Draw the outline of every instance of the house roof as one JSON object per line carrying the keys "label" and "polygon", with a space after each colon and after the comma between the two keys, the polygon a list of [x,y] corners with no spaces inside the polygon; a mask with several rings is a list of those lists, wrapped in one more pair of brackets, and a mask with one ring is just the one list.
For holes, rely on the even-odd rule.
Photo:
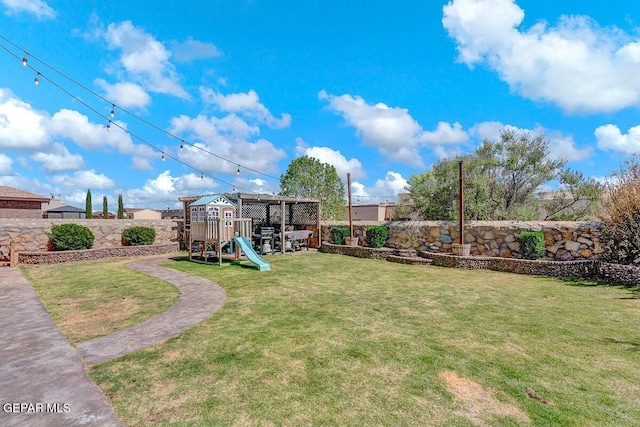
{"label": "house roof", "polygon": [[28,201],[47,202],[51,198],[42,196],[22,190],[15,188],[7,186],[0,186],[0,200],[15,200]]}
{"label": "house roof", "polygon": [[64,205],[59,207],[47,210],[46,212],[76,212],[85,213],[85,210],[72,206],[68,205]]}
{"label": "house roof", "polygon": [[200,206],[207,205],[211,203],[218,204],[226,204],[232,206],[236,205],[224,196],[219,194],[217,195],[204,196],[195,201],[191,203],[191,206]]}
{"label": "house roof", "polygon": [[165,210],[161,211],[161,214],[164,219],[164,217],[168,217],[175,216],[182,217],[184,213],[182,209],[168,209],[170,210]]}

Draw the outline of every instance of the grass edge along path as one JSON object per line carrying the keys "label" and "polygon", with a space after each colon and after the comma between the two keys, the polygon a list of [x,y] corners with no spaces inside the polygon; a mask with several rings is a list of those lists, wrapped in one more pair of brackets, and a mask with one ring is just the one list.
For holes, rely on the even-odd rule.
{"label": "grass edge along path", "polygon": [[21,271],[30,282],[57,326],[73,345],[109,334],[140,323],[153,317],[167,310],[177,301],[179,293],[175,287],[164,281],[128,268],[126,264],[144,257],[120,258],[49,265],[22,266]]}

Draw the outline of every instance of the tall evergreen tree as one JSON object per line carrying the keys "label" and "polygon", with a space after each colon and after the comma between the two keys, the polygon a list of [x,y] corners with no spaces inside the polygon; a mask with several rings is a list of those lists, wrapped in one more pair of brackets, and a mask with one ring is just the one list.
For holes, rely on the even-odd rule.
{"label": "tall evergreen tree", "polygon": [[91,193],[90,189],[87,190],[85,207],[86,213],[86,218],[88,219],[92,219],[92,204]]}
{"label": "tall evergreen tree", "polygon": [[117,218],[120,219],[124,219],[124,214],[123,199],[122,194],[119,194],[118,199],[118,203]]}
{"label": "tall evergreen tree", "polygon": [[105,195],[103,195],[103,217],[104,219],[108,219],[109,215],[108,209],[108,205],[107,196]]}

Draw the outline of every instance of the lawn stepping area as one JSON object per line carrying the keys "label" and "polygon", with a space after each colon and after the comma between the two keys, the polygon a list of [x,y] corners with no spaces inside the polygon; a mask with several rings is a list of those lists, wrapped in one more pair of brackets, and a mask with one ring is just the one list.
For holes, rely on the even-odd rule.
{"label": "lawn stepping area", "polygon": [[86,341],[77,345],[77,349],[84,361],[91,365],[102,363],[164,341],[179,334],[188,328],[195,325],[209,317],[222,307],[226,299],[226,295],[221,287],[207,279],[159,266],[167,257],[141,259],[128,264],[130,268],[168,282],[175,286],[180,293],[177,302],[166,311],[144,322],[105,336]]}

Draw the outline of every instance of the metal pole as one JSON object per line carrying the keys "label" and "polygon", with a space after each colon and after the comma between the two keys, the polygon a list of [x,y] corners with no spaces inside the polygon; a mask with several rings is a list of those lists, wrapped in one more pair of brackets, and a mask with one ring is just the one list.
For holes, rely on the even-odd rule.
{"label": "metal pole", "polygon": [[348,210],[349,224],[350,236],[351,240],[354,237],[353,232],[352,208],[351,186],[351,180],[350,178],[351,174],[347,173],[348,196]]}
{"label": "metal pole", "polygon": [[463,166],[463,162],[461,159],[459,162],[459,226],[460,236],[459,240],[461,245],[465,244],[464,243],[464,189]]}

